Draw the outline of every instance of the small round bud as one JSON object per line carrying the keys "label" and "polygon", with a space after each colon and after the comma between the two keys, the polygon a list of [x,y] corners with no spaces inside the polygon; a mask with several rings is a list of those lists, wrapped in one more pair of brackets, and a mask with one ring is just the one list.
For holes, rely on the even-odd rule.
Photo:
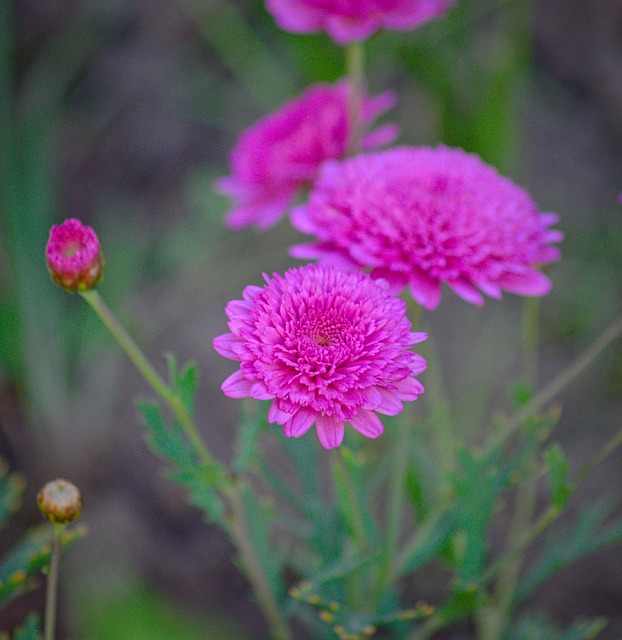
{"label": "small round bud", "polygon": [[66,524],[76,519],[80,516],[83,504],[81,495],[77,487],[73,484],[63,479],[58,479],[48,482],[37,494],[37,503],[40,510],[47,519],[58,524]]}
{"label": "small round bud", "polygon": [[55,283],[70,292],[89,290],[95,287],[101,278],[103,270],[103,258],[98,237],[92,228],[85,225],[78,219],[68,219],[60,225],[53,225],[50,231],[49,239],[46,248],[46,260],[50,274]]}

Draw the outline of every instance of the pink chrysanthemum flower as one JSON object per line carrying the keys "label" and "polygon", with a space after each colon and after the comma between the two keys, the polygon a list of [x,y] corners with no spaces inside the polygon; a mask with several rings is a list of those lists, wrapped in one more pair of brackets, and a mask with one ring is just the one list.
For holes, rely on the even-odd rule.
{"label": "pink chrysanthemum flower", "polygon": [[93,229],[85,225],[79,219],[67,219],[60,225],[53,225],[50,231],[49,238],[46,248],[46,260],[50,274],[55,283],[71,292],[88,290],[94,288],[101,278],[103,269],[103,258],[98,238]]}
{"label": "pink chrysanthemum flower", "polygon": [[301,231],[315,235],[320,242],[293,247],[290,253],[299,258],[319,258],[322,263],[348,268],[370,268],[372,277],[387,279],[394,294],[409,286],[415,300],[427,309],[436,309],[441,299],[441,283],[445,282],[462,298],[477,305],[483,305],[483,293],[498,299],[503,291],[538,297],[549,292],[552,283],[537,267],[557,260],[561,252],[549,244],[562,240],[561,232],[549,228],[559,219],[555,214],[540,213],[528,194],[475,155],[453,148],[404,148],[358,156],[340,163],[331,161],[325,165],[311,192],[308,204],[292,212],[292,223]]}
{"label": "pink chrysanthemum flower", "polygon": [[413,29],[430,20],[442,16],[456,0],[267,0],[266,6],[282,29],[296,33],[309,33],[325,30],[336,43],[343,45],[350,42],[364,40],[379,29],[400,30]]}
{"label": "pink chrysanthemum flower", "polygon": [[264,287],[248,286],[243,293],[243,300],[230,301],[226,308],[231,332],[214,339],[215,350],[224,357],[241,362],[240,369],[222,384],[225,395],[234,398],[251,397],[262,400],[273,400],[268,415],[269,422],[282,425],[287,437],[301,437],[314,423],[321,444],[327,449],[339,446],[343,440],[345,422],[367,437],[376,438],[384,431],[378,414],[395,415],[403,410],[402,402],[416,399],[424,388],[414,376],[426,370],[425,359],[410,350],[411,346],[426,339],[425,333],[412,333],[404,301],[389,295],[384,283],[359,272],[346,272],[310,264],[267,279]]}
{"label": "pink chrysanthemum flower", "polygon": [[[216,185],[220,192],[233,197],[237,203],[227,217],[227,225],[233,229],[251,225],[266,228],[277,223],[302,187],[309,185],[316,176],[320,165],[327,159],[338,159],[345,155],[350,133],[348,121],[348,103],[349,85],[343,80],[332,85],[318,84],[311,87],[300,97],[288,103],[277,111],[265,117],[241,135],[229,158],[232,174],[217,181]],[[364,97],[362,119],[363,126],[371,125],[374,119],[391,107],[395,101],[394,93],[388,92],[374,98]],[[399,132],[395,125],[387,124],[364,136],[361,145],[365,149],[371,149],[393,141]]]}

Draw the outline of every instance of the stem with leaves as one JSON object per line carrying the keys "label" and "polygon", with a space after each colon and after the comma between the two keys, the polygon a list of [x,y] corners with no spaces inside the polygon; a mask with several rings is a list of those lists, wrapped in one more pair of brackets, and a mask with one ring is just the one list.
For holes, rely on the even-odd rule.
{"label": "stem with leaves", "polygon": [[[255,592],[259,604],[271,627],[275,640],[290,640],[291,636],[287,622],[274,596],[252,543],[252,538],[249,531],[243,496],[243,484],[240,479],[223,471],[226,483],[220,490],[221,496],[229,506],[228,531],[237,549],[247,573],[248,578]],[[160,377],[146,357],[95,290],[81,292],[82,297],[87,301],[111,333],[150,386],[168,406],[182,427],[187,438],[202,464],[220,466],[202,439],[193,418],[179,395]],[[45,640],[52,640],[46,636]]]}
{"label": "stem with leaves", "polygon": [[47,581],[45,609],[44,640],[54,640],[55,636],[58,587],[59,572],[62,536],[65,526],[64,524],[54,524],[54,530]]}

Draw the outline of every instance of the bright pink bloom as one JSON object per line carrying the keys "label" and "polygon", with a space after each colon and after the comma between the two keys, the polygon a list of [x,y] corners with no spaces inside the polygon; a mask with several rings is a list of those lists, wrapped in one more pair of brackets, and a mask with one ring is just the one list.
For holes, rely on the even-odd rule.
{"label": "bright pink bloom", "polygon": [[85,225],[78,219],[67,219],[60,225],[53,225],[50,231],[49,238],[46,248],[46,259],[51,278],[61,287],[72,292],[93,289],[102,277],[103,263],[103,258],[98,238],[93,229]]}
{"label": "bright pink bloom", "polygon": [[267,279],[264,287],[248,286],[243,293],[243,300],[230,301],[226,308],[231,332],[214,339],[215,350],[224,357],[241,362],[240,369],[222,384],[225,395],[234,398],[252,397],[261,400],[273,400],[268,415],[268,422],[282,424],[286,437],[301,437],[314,423],[321,444],[327,449],[339,446],[343,440],[345,422],[367,437],[376,438],[384,431],[378,414],[395,415],[403,410],[402,402],[416,399],[424,387],[413,377],[426,369],[425,359],[410,350],[411,346],[426,339],[426,334],[411,332],[404,301],[388,294],[385,284],[359,272],[350,273],[310,264]]}
{"label": "bright pink bloom", "polygon": [[266,6],[282,29],[296,33],[309,33],[325,30],[335,42],[341,45],[365,39],[379,29],[400,30],[414,29],[429,20],[443,15],[456,0],[266,0]]}
{"label": "bright pink bloom", "polygon": [[[332,85],[320,84],[312,86],[300,97],[288,103],[277,111],[265,117],[243,133],[229,157],[233,175],[221,179],[215,184],[221,192],[236,199],[236,205],[227,218],[227,223],[232,229],[251,225],[266,228],[277,223],[303,186],[308,186],[315,177],[322,162],[328,159],[338,159],[345,155],[350,133],[348,122],[348,103],[349,85],[343,80]],[[373,120],[392,106],[396,100],[394,94],[387,92],[375,98],[364,97],[362,117],[363,125],[371,125]],[[396,125],[385,125],[363,137],[362,148],[369,149],[391,142],[398,134]]]}
{"label": "bright pink bloom", "polygon": [[292,223],[301,231],[315,235],[320,242],[292,247],[291,254],[304,259],[319,258],[322,263],[348,268],[370,268],[372,277],[387,279],[394,294],[409,286],[415,300],[427,309],[436,309],[441,297],[441,283],[446,282],[461,298],[478,305],[483,305],[483,293],[500,299],[502,290],[525,295],[540,296],[549,292],[552,283],[536,266],[557,260],[561,252],[549,244],[562,240],[561,232],[549,228],[559,219],[552,213],[540,213],[528,194],[475,155],[453,148],[404,148],[358,156],[343,162],[326,162],[310,195],[309,204],[292,212]]}

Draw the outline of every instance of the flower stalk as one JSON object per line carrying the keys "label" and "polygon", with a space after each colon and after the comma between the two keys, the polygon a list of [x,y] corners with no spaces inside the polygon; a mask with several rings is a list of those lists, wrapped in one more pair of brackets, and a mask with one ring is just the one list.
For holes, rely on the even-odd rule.
{"label": "flower stalk", "polygon": [[348,45],[345,50],[346,58],[346,68],[349,81],[348,106],[348,114],[349,134],[347,148],[347,155],[354,155],[360,151],[362,136],[363,114],[362,114],[364,94],[364,48],[362,42],[353,42]]}
{"label": "flower stalk", "polygon": [[46,593],[45,609],[44,640],[54,640],[55,636],[59,572],[62,536],[64,530],[66,525],[62,524],[54,524],[54,534],[53,534]]}
{"label": "flower stalk", "polygon": [[130,359],[148,383],[169,407],[182,426],[189,440],[192,444],[203,463],[214,463],[214,458],[200,436],[194,421],[181,400],[165,382],[155,370],[139,348],[105,303],[97,291],[93,290],[79,292],[89,304],[112,334]]}

